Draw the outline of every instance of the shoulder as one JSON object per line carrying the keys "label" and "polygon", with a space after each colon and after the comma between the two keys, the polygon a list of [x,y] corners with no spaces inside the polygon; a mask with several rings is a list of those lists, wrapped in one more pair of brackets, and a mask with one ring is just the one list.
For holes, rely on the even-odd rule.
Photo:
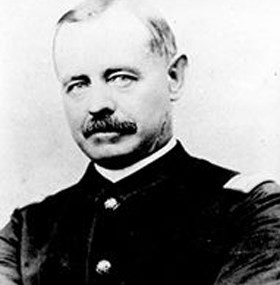
{"label": "shoulder", "polygon": [[[200,197],[213,201],[214,205],[219,204],[221,208],[229,212],[238,205],[252,205],[252,207],[257,204],[263,204],[264,197],[271,201],[275,196],[280,197],[280,187],[276,178],[272,174],[263,172],[253,173],[246,173],[240,172],[218,165],[207,160],[195,157],[191,157],[190,161],[192,166],[190,167],[192,176],[196,190],[200,193]],[[279,202],[278,198],[274,198]]]}
{"label": "shoulder", "polygon": [[65,206],[71,204],[71,201],[75,201],[79,195],[79,189],[78,185],[74,185],[67,188],[59,190],[56,193],[49,195],[43,199],[26,205],[22,207],[17,208],[14,212],[13,216],[20,218],[24,223],[26,219],[27,220],[37,220],[41,221],[51,219],[57,215]]}
{"label": "shoulder", "polygon": [[227,233],[230,248],[227,252],[227,257],[226,262],[221,271],[218,280],[215,284],[243,284],[242,280],[246,280],[245,284],[278,284],[279,270],[279,263],[280,257],[279,253],[280,243],[280,234],[279,230],[280,224],[280,186],[273,180],[268,178],[263,181],[257,181],[253,183],[251,179],[245,179],[245,184],[241,183],[241,179],[237,184],[238,177],[235,182],[230,183],[226,186],[233,188],[224,189],[232,192],[239,193],[244,198],[237,201],[239,202],[232,205],[227,214],[230,219],[226,219]]}
{"label": "shoulder", "polygon": [[235,175],[234,175],[230,180],[225,183],[223,187],[224,189],[228,189],[245,193],[250,193],[253,189],[260,188],[264,191],[268,193],[271,192],[278,192],[279,190],[279,186],[276,182],[276,180],[271,174],[265,173],[239,173]]}
{"label": "shoulder", "polygon": [[90,165],[86,171],[82,178],[75,184],[68,187],[64,189],[59,190],[53,194],[49,195],[42,200],[37,202],[31,203],[23,207],[16,209],[15,213],[16,212],[24,217],[35,217],[46,218],[50,219],[57,216],[64,211],[69,211],[69,209],[78,208],[83,206],[84,201],[91,198],[94,194],[94,188],[95,190],[94,182],[96,182],[92,178],[92,170]]}
{"label": "shoulder", "polygon": [[[212,162],[204,158],[194,156],[186,151],[182,144],[178,142],[176,161],[176,164],[181,167],[173,167],[174,171],[177,175],[181,175],[182,179],[192,183],[198,187],[195,188],[215,188],[222,189],[223,185],[233,177],[239,173],[234,170],[222,166]],[[171,163],[169,164],[174,165],[175,163]]]}
{"label": "shoulder", "polygon": [[237,204],[245,202],[247,204],[256,204],[263,200],[264,197],[270,197],[274,195],[280,196],[280,187],[275,178],[271,174],[267,173],[239,173],[235,175],[224,184],[223,187],[224,194],[228,199],[230,201],[235,203],[232,204]]}
{"label": "shoulder", "polygon": [[[227,215],[235,220],[236,227],[245,229],[249,228],[250,224],[257,223],[264,220],[269,221],[275,217],[276,217],[279,222],[280,212],[280,187],[276,179],[267,174],[260,173],[258,174],[240,174],[234,177],[224,185],[224,190],[225,200],[227,203]],[[242,227],[243,223],[246,225]]]}
{"label": "shoulder", "polygon": [[267,195],[273,194],[280,194],[280,186],[276,178],[272,174],[264,172],[247,173],[243,172],[239,172],[235,170],[213,163],[207,160],[195,157],[191,157],[192,168],[196,174],[196,178],[200,177],[200,183],[204,183],[210,185],[215,185],[219,187],[223,192],[227,193],[231,192],[232,193],[241,194],[241,196],[245,196],[250,195],[253,191],[262,192]]}
{"label": "shoulder", "polygon": [[71,196],[71,192],[73,192],[75,187],[70,187],[55,194],[51,195],[40,201],[31,203],[25,206],[16,208],[13,212],[8,223],[1,229],[0,234],[0,241],[3,237],[8,240],[18,241],[23,232],[27,225],[33,224],[39,226],[40,229],[40,224],[46,228],[46,221],[55,219],[54,217],[62,206],[64,200]]}
{"label": "shoulder", "polygon": [[272,175],[265,173],[257,173],[253,174],[239,174],[230,179],[223,187],[226,195],[232,203],[234,200],[233,207],[238,209],[240,205],[248,207],[256,208],[265,208],[274,204],[280,205],[280,186],[277,181]]}
{"label": "shoulder", "polygon": [[69,224],[74,226],[76,220],[81,219],[82,214],[89,210],[93,197],[94,197],[89,189],[84,188],[84,184],[80,182],[65,189],[63,189],[52,195],[50,195],[41,201],[29,204],[23,207],[15,209],[15,210],[11,217],[8,227],[13,229],[13,232],[18,233],[24,240],[31,236],[40,241],[47,241],[56,230],[58,226],[61,227],[65,227]]}

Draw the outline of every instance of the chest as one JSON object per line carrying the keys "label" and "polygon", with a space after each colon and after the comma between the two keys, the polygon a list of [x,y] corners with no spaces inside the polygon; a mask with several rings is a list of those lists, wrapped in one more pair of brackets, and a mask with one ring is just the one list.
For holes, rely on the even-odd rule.
{"label": "chest", "polygon": [[[53,228],[48,231],[48,236],[42,238],[42,234],[33,233],[33,239],[25,243],[22,250],[22,271],[25,284],[93,284],[135,285],[140,284],[181,284],[181,280],[186,280],[185,284],[192,284],[191,280],[197,280],[195,284],[213,284],[223,259],[227,231],[223,205],[222,201],[206,193],[204,198],[199,197],[201,191],[193,186],[178,184],[173,181],[155,186],[147,187],[140,192],[114,196],[114,192],[107,193],[92,201],[85,203],[72,202],[64,206],[56,220],[51,222]],[[51,221],[41,220],[42,225]]]}

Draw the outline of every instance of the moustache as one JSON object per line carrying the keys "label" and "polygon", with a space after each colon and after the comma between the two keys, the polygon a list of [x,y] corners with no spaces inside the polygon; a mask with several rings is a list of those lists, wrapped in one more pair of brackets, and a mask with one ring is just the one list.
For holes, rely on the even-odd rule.
{"label": "moustache", "polygon": [[137,129],[137,124],[131,121],[119,121],[118,119],[110,117],[106,117],[102,119],[93,119],[87,122],[83,132],[84,137],[87,138],[94,134],[104,132],[102,133],[111,132],[116,132],[122,134],[132,134],[136,133]]}

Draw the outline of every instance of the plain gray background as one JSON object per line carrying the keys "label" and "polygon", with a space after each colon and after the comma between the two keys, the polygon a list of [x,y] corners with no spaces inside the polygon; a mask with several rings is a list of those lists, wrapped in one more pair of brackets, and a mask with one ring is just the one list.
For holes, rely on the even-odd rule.
{"label": "plain gray background", "polygon": [[[177,36],[179,48],[188,55],[189,61],[183,97],[175,109],[175,122],[176,134],[192,154],[247,173],[266,172],[279,179],[280,173],[280,1],[267,0],[154,0],[154,5],[159,6],[163,14],[167,17]],[[61,15],[79,1],[75,0],[1,0],[0,9],[0,195],[0,225],[5,223],[14,208],[38,200],[75,182],[82,174],[88,161],[81,153],[72,140],[64,115],[61,102],[60,87],[56,79],[52,65],[51,50],[52,38],[56,22]]]}

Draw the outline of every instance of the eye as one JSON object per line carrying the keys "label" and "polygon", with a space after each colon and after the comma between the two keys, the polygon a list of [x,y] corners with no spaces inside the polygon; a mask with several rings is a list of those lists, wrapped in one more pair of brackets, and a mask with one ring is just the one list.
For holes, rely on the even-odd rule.
{"label": "eye", "polygon": [[138,80],[138,79],[135,75],[129,74],[117,74],[110,76],[107,80],[108,83],[115,86],[119,88],[126,88],[130,86],[132,86],[130,85]]}
{"label": "eye", "polygon": [[71,82],[66,88],[66,93],[69,93],[78,92],[85,88],[89,86],[89,82],[82,81],[79,81],[75,82]]}

